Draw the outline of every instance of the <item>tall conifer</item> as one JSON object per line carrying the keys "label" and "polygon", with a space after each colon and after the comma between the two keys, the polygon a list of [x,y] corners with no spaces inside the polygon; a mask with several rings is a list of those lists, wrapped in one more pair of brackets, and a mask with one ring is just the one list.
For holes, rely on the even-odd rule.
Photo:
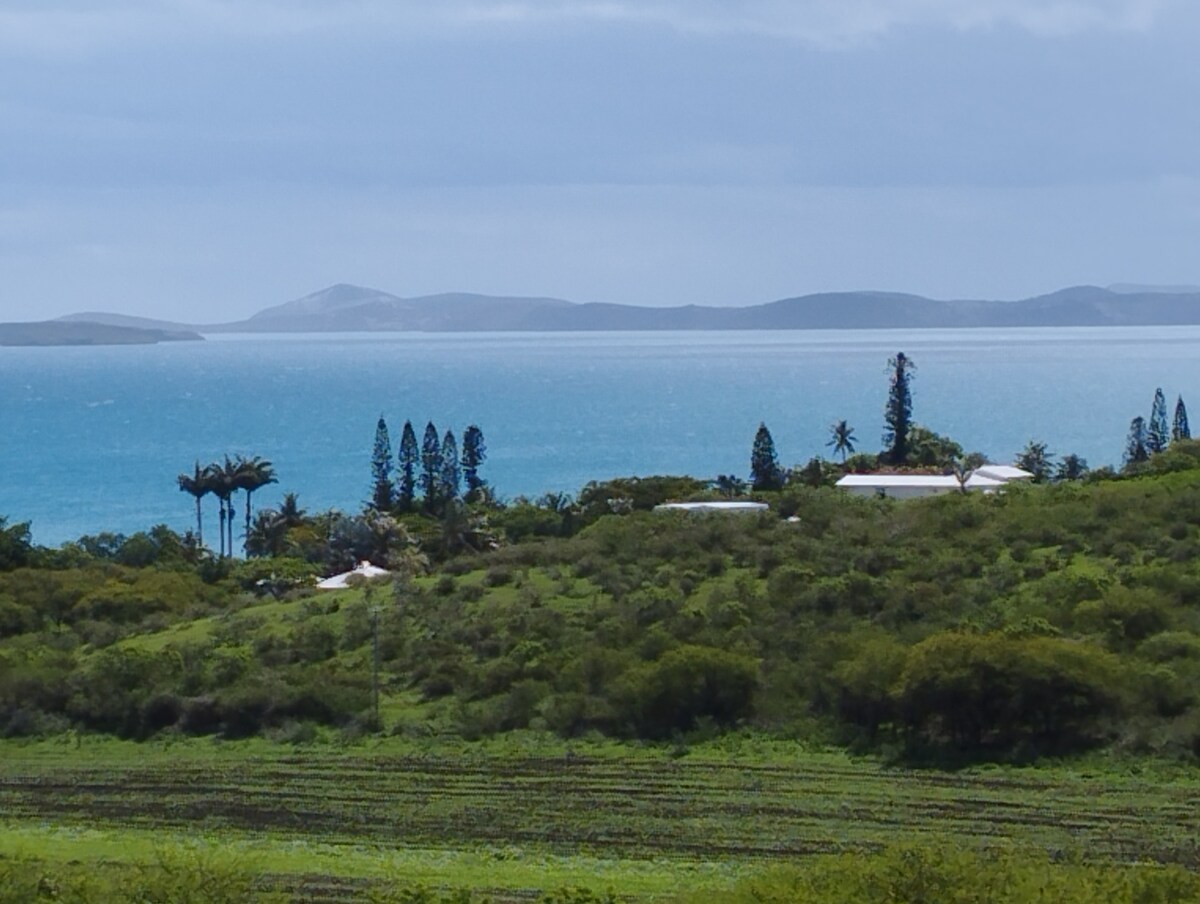
{"label": "tall conifer", "polygon": [[1186,408],[1181,395],[1179,395],[1175,406],[1172,430],[1172,441],[1191,439]]}
{"label": "tall conifer", "polygon": [[417,482],[417,473],[420,457],[418,444],[411,421],[406,420],[403,429],[399,449],[399,471],[398,502],[405,511],[411,510],[415,496]]}
{"label": "tall conifer", "polygon": [[462,474],[466,487],[468,501],[473,501],[479,490],[483,487],[485,482],[478,475],[478,469],[486,458],[486,446],[482,431],[477,425],[470,425],[464,430],[461,457]]}
{"label": "tall conifer", "polygon": [[440,475],[442,462],[441,445],[436,428],[432,422],[428,422],[424,432],[421,449],[421,472],[419,483],[423,495],[426,511],[434,512],[439,504]]}
{"label": "tall conifer", "polygon": [[783,483],[783,474],[779,464],[773,439],[765,423],[760,423],[754,439],[751,456],[750,473],[752,488],[757,491],[781,489]]}
{"label": "tall conifer", "polygon": [[1130,428],[1123,460],[1125,467],[1147,461],[1149,457],[1149,451],[1147,445],[1147,433],[1145,419],[1138,415],[1131,422]]}
{"label": "tall conifer", "polygon": [[1147,426],[1146,445],[1148,453],[1159,453],[1166,449],[1170,436],[1168,427],[1165,397],[1161,388],[1157,388],[1154,396],[1150,419]]}
{"label": "tall conifer", "polygon": [[389,431],[382,414],[377,423],[371,463],[372,475],[372,492],[371,507],[378,511],[385,512],[389,511],[394,503],[395,489],[392,479],[392,454]]}
{"label": "tall conifer", "polygon": [[885,409],[885,428],[883,436],[884,451],[880,458],[892,465],[902,465],[907,461],[909,453],[909,434],[912,423],[911,381],[915,367],[902,351],[887,363],[891,371],[891,378],[888,399]]}
{"label": "tall conifer", "polygon": [[441,460],[439,478],[439,497],[445,502],[459,498],[461,491],[461,476],[457,441],[452,431],[447,430],[442,440],[441,451]]}

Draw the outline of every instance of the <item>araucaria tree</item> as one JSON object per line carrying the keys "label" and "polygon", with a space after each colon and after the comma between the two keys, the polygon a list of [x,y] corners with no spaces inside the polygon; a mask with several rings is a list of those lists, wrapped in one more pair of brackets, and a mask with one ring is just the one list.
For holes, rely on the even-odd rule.
{"label": "araucaria tree", "polygon": [[1190,432],[1185,404],[1180,394],[1175,405],[1171,439],[1173,441],[1191,439]]}
{"label": "araucaria tree", "polygon": [[419,480],[419,485],[423,495],[425,509],[430,512],[434,512],[438,506],[442,460],[441,445],[435,425],[430,421],[425,428],[421,450],[421,474]]}
{"label": "araucaria tree", "polygon": [[1146,436],[1146,446],[1149,453],[1160,453],[1166,449],[1170,438],[1168,427],[1165,397],[1161,388],[1157,388],[1154,395],[1151,414]]}
{"label": "araucaria tree", "polygon": [[1147,461],[1149,457],[1149,451],[1147,445],[1147,431],[1144,417],[1138,416],[1131,421],[1130,428],[1123,460],[1126,467]]}
{"label": "araucaria tree", "polygon": [[781,489],[783,483],[783,473],[779,464],[773,439],[765,423],[760,423],[754,439],[751,456],[750,473],[752,488],[756,491]]}
{"label": "araucaria tree", "polygon": [[466,486],[466,501],[474,501],[485,483],[478,475],[478,469],[486,458],[486,447],[482,431],[477,425],[469,425],[464,432],[461,455],[462,476]]}
{"label": "araucaria tree", "polygon": [[885,410],[885,427],[883,435],[884,450],[880,458],[890,465],[902,465],[907,461],[909,450],[909,434],[912,422],[911,382],[915,366],[902,351],[887,363],[891,373],[890,389]]}
{"label": "araucaria tree", "polygon": [[398,501],[401,508],[406,511],[412,510],[417,484],[417,474],[420,458],[420,454],[414,429],[411,422],[406,420],[403,429],[399,449],[399,474]]}
{"label": "araucaria tree", "polygon": [[441,461],[439,479],[439,497],[444,503],[458,498],[461,491],[461,480],[457,441],[452,431],[447,430],[442,440],[441,453]]}
{"label": "araucaria tree", "polygon": [[392,453],[389,432],[384,418],[380,416],[376,429],[371,463],[372,477],[372,490],[371,507],[377,511],[388,512],[394,503],[395,489],[392,480]]}

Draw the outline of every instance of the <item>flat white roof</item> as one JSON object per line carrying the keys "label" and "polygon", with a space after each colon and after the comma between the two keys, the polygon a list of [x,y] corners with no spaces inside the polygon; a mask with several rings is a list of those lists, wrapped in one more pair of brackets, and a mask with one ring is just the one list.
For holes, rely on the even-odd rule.
{"label": "flat white roof", "polygon": [[[843,477],[837,481],[836,486],[843,487],[887,488],[943,488],[958,489],[960,485],[959,480],[953,475],[917,474],[851,474]],[[986,488],[1003,486],[1006,481],[989,476],[981,475],[977,472],[969,477],[966,483],[967,488]]]}
{"label": "flat white roof", "polygon": [[655,510],[708,511],[720,511],[747,512],[768,510],[769,506],[765,503],[748,501],[705,501],[703,502],[667,503],[655,506]]}
{"label": "flat white roof", "polygon": [[1030,472],[1011,465],[1001,465],[987,464],[975,469],[974,473],[980,475],[1005,481],[1012,480],[1032,479],[1034,475]]}

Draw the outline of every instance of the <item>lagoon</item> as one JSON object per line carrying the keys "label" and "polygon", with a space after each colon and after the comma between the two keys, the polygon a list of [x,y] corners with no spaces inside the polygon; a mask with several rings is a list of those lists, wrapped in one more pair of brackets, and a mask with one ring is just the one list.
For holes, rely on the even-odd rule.
{"label": "lagoon", "polygon": [[1180,393],[1200,417],[1200,327],[754,332],[379,334],[212,336],[207,342],[140,346],[0,349],[0,516],[32,523],[36,542],[51,545],[104,530],[130,533],[162,522],[180,531],[192,525],[193,501],[177,489],[176,474],[228,454],[260,455],[274,462],[281,482],[256,494],[256,505],[270,505],[291,490],[309,510],[359,508],[369,493],[371,448],[377,418],[384,415],[396,441],[405,418],[421,431],[428,420],[457,434],[471,422],[483,428],[490,456],[481,472],[504,498],[578,489],[589,480],[637,474],[747,475],[751,442],[760,420],[770,426],[784,466],[827,453],[828,425],[844,417],[854,426],[860,451],[879,450],[890,357],[902,350],[915,362],[914,420],[1005,463],[1031,439],[1046,441],[1053,452],[1082,454],[1091,465],[1118,464],[1131,417],[1148,415],[1155,387],[1162,386],[1171,405]]}

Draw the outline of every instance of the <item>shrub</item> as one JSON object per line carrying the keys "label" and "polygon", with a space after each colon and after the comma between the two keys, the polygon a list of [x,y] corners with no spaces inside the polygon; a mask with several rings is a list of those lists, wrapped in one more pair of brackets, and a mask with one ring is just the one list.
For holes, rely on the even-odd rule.
{"label": "shrub", "polygon": [[614,701],[620,718],[641,738],[664,739],[676,733],[691,731],[703,717],[720,726],[730,726],[751,714],[754,695],[758,685],[758,663],[751,658],[708,647],[684,646],[668,651],[658,660],[627,672],[619,682]]}

